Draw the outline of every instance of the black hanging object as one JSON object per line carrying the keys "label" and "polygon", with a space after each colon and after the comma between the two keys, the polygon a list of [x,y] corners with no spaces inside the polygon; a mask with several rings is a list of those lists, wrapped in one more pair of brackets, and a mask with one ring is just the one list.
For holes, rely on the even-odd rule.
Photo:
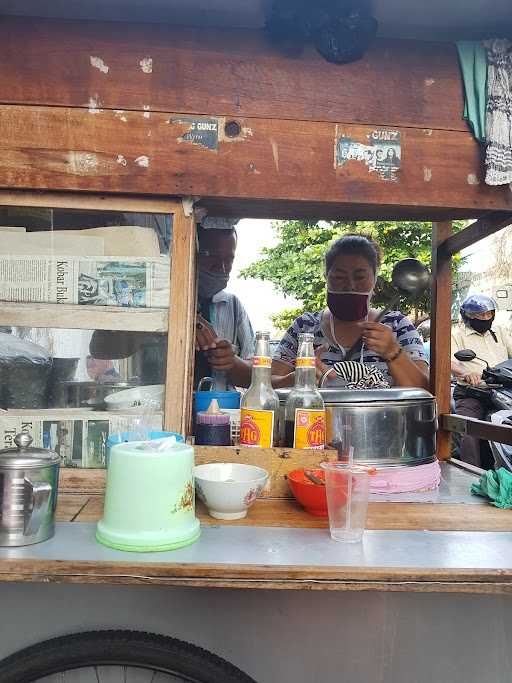
{"label": "black hanging object", "polygon": [[314,3],[309,0],[275,0],[265,26],[265,32],[270,41],[291,56],[299,56],[308,42],[313,42],[322,56],[330,62],[339,63],[347,63],[361,57],[376,34],[378,22],[369,13],[365,6],[366,0],[318,0]]}
{"label": "black hanging object", "polygon": [[315,45],[319,53],[329,62],[340,64],[352,62],[362,57],[376,34],[377,28],[377,21],[372,17],[365,17],[353,12],[347,19],[338,21],[332,25],[323,27],[315,37]]}

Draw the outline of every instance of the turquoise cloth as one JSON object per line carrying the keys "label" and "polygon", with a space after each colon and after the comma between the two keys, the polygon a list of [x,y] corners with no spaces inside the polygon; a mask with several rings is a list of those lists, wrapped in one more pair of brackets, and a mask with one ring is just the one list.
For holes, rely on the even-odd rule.
{"label": "turquoise cloth", "polygon": [[486,142],[486,116],[487,94],[487,57],[486,50],[480,42],[466,41],[458,41],[457,46],[464,85],[465,101],[463,118],[468,121],[473,131],[475,138],[482,142]]}
{"label": "turquoise cloth", "polygon": [[489,498],[491,503],[497,507],[503,509],[512,509],[512,473],[504,468],[500,468],[496,471],[491,470],[484,473],[480,478],[479,482],[471,485],[471,493],[477,495]]}

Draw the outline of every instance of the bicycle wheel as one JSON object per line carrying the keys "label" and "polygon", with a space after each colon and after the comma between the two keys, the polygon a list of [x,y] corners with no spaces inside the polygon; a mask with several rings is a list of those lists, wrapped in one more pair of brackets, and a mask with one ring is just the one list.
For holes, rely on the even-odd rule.
{"label": "bicycle wheel", "polygon": [[92,631],[47,640],[17,652],[0,662],[0,682],[5,683],[255,683],[255,681],[230,663],[215,655],[191,644],[172,638],[135,631]]}

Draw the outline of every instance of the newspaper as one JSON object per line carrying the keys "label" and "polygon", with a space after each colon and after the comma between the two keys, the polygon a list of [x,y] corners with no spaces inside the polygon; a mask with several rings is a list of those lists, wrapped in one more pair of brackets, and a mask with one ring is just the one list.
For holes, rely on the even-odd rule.
{"label": "newspaper", "polygon": [[[9,411],[0,413],[0,440],[1,448],[15,448],[14,437],[22,431],[28,431],[33,439],[32,447],[48,448],[58,453],[61,460],[61,467],[72,468],[104,468],[106,464],[107,448],[107,441],[110,434],[128,431],[133,423],[134,414],[124,414],[102,411],[56,410],[40,411],[36,414],[29,411]],[[156,431],[161,431],[163,419],[161,412],[153,414],[148,427]]]}
{"label": "newspaper", "polygon": [[170,259],[166,256],[149,258],[127,257],[120,258],[36,256],[12,256],[0,255],[0,301],[72,304],[107,306],[159,308],[167,308],[169,300]]}

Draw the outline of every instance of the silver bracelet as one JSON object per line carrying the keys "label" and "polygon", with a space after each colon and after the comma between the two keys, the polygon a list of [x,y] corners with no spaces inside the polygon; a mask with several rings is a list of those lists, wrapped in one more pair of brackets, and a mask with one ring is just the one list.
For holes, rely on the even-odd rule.
{"label": "silver bracelet", "polygon": [[325,381],[327,377],[332,371],[334,368],[333,369],[332,367],[327,370],[324,373],[321,378],[318,386],[320,387],[318,388],[322,388]]}

